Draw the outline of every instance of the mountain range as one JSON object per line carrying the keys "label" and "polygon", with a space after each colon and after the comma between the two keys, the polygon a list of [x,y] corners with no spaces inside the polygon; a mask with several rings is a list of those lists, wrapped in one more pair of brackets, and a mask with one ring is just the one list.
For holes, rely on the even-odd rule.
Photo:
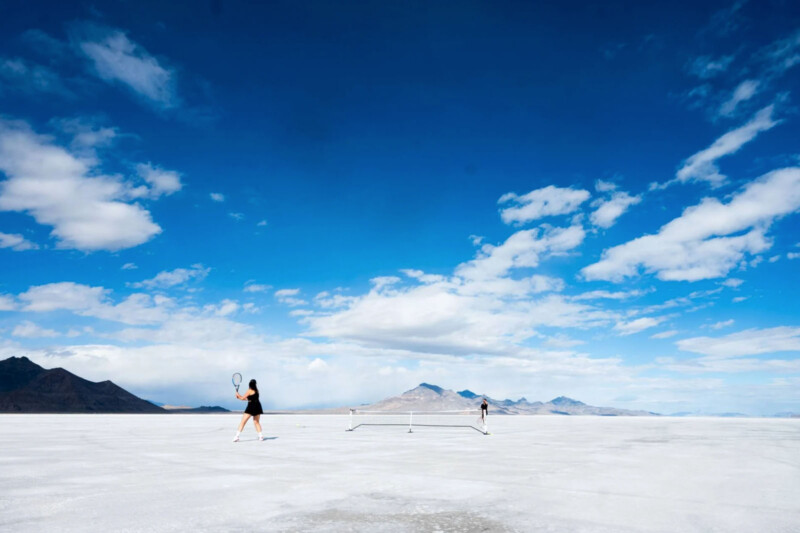
{"label": "mountain range", "polygon": [[564,396],[558,397],[547,402],[530,402],[524,397],[517,400],[497,400],[485,395],[480,395],[468,390],[457,392],[426,383],[422,384],[397,396],[391,397],[372,404],[358,407],[363,410],[402,411],[431,411],[479,409],[483,397],[487,399],[490,414],[517,415],[585,415],[608,416],[660,416],[658,413],[620,409],[609,407],[595,407]]}

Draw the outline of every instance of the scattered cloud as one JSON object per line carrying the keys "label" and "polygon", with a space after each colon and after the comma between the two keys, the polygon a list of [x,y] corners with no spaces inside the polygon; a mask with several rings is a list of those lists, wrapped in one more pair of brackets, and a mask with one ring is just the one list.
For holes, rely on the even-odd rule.
{"label": "scattered cloud", "polygon": [[268,225],[267,220],[261,220],[255,225],[258,227],[264,227]]}
{"label": "scattered cloud", "polygon": [[715,163],[719,158],[735,153],[745,144],[753,140],[760,133],[768,130],[781,122],[773,119],[774,105],[770,105],[762,109],[748,122],[744,125],[728,132],[719,138],[709,147],[689,157],[678,171],[674,180],[656,188],[664,187],[676,182],[682,183],[698,181],[707,182],[713,187],[717,187],[723,184],[727,178],[719,172],[719,169]]}
{"label": "scattered cloud", "polygon": [[86,316],[128,324],[152,324],[164,321],[172,308],[172,301],[162,297],[151,297],[145,294],[132,294],[118,304],[114,304],[110,299],[111,291],[100,287],[95,287],[69,282],[61,282],[31,287],[25,292],[18,295],[22,310],[28,312],[48,312],[62,310],[70,311],[80,316]]}
{"label": "scattered cloud", "polygon": [[722,329],[728,327],[734,324],[734,319],[728,319],[730,320],[716,322],[708,327],[711,329],[717,330]]}
{"label": "scattered cloud", "polygon": [[123,31],[92,24],[84,24],[74,27],[73,43],[92,62],[93,70],[100,79],[111,84],[122,85],[158,108],[165,109],[176,107],[180,104],[176,91],[176,74],[171,68],[163,66],[161,62],[151,55],[142,47],[130,39]]}
{"label": "scattered cloud", "polygon": [[739,104],[752,98],[759,90],[761,83],[760,81],[750,79],[740,83],[733,92],[730,98],[723,103],[719,111],[720,115],[725,116],[731,116],[734,112]]}
{"label": "scattered cloud", "polygon": [[155,167],[149,163],[136,165],[136,170],[138,174],[149,186],[135,189],[142,192],[142,195],[153,199],[157,199],[163,195],[170,195],[181,190],[183,186],[180,179],[180,174],[174,171],[170,171]]}
{"label": "scattered cloud", "polygon": [[279,302],[292,307],[295,307],[309,304],[304,300],[297,297],[300,293],[300,289],[283,289],[275,291],[274,296]]}
{"label": "scattered cloud", "polygon": [[165,289],[184,284],[191,280],[202,280],[207,276],[211,269],[203,266],[202,264],[195,264],[188,268],[180,268],[170,271],[163,271],[157,274],[154,278],[129,284],[129,286],[134,288]]}
{"label": "scattered cloud", "polygon": [[51,338],[60,336],[60,334],[55,330],[43,328],[30,321],[24,321],[13,328],[12,335],[16,337],[31,338]]}
{"label": "scattered cloud", "polygon": [[569,214],[577,210],[590,196],[589,192],[581,189],[563,188],[551,185],[540,189],[537,189],[520,196],[514,193],[507,193],[498,200],[499,204],[512,204],[512,206],[501,210],[501,218],[507,224],[528,222],[549,216]]}
{"label": "scattered cloud", "polygon": [[583,276],[588,280],[606,280],[617,281],[637,275],[641,266],[645,272],[655,273],[659,279],[692,281],[722,277],[739,264],[746,254],[755,254],[768,250],[772,243],[765,234],[773,221],[800,209],[800,168],[793,167],[773,171],[748,184],[726,204],[714,198],[705,198],[697,205],[687,208],[680,216],[662,227],[657,234],[643,236],[604,251],[601,260],[582,269]]}
{"label": "scattered cloud", "polygon": [[0,55],[0,80],[6,81],[5,85],[25,94],[44,95],[53,95],[70,99],[75,97],[74,93],[67,87],[62,79],[56,72],[45,66],[18,58],[4,58]]}
{"label": "scattered cloud", "polygon": [[243,290],[246,292],[256,293],[261,292],[266,292],[273,287],[269,285],[250,283],[245,286]]}
{"label": "scattered cloud", "polygon": [[210,197],[212,201],[217,202],[223,202],[225,201],[225,197],[223,194],[219,193],[210,193]]}
{"label": "scattered cloud", "polygon": [[15,251],[26,251],[40,248],[37,244],[27,240],[24,236],[17,234],[9,234],[0,232],[0,248],[9,248]]}
{"label": "scattered cloud", "polygon": [[650,338],[655,339],[663,339],[670,338],[680,333],[676,330],[668,330],[666,331],[661,332],[651,335]]}
{"label": "scattered cloud", "polygon": [[697,353],[716,358],[725,358],[738,357],[780,352],[800,352],[800,327],[789,327],[784,326],[762,329],[749,329],[727,335],[723,337],[697,337],[680,340],[676,343],[680,350]]}
{"label": "scattered cloud", "polygon": [[638,290],[624,291],[614,291],[614,292],[603,290],[596,290],[579,294],[571,297],[572,300],[591,300],[600,299],[623,300],[640,296],[646,293],[643,291]]}
{"label": "scattered cloud", "polygon": [[630,206],[635,205],[641,202],[641,196],[632,196],[625,192],[614,192],[609,199],[598,199],[593,202],[591,206],[596,207],[595,211],[591,213],[590,218],[591,223],[602,228],[608,228],[612,226],[620,216],[626,212]]}
{"label": "scattered cloud", "polygon": [[13,297],[6,295],[0,294],[0,311],[12,311],[17,309],[17,305]]}
{"label": "scattered cloud", "polygon": [[620,321],[615,324],[614,329],[622,335],[625,336],[637,333],[656,326],[666,319],[662,317],[644,317],[628,321]]}
{"label": "scattered cloud", "polygon": [[240,221],[244,219],[245,217],[246,216],[242,213],[236,212],[230,212],[229,215],[232,218],[237,221]]}
{"label": "scattered cloud", "polygon": [[138,268],[136,264],[131,262],[127,263],[126,263],[120,268],[123,270],[134,270]]}
{"label": "scattered cloud", "polygon": [[130,187],[119,178],[98,174],[93,161],[75,156],[65,149],[52,143],[49,137],[38,135],[25,123],[0,119],[0,170],[9,178],[0,184],[0,211],[28,212],[38,223],[54,227],[51,234],[58,240],[58,247],[87,251],[104,250],[114,251],[139,245],[161,232],[161,228],[153,222],[150,213],[140,205],[128,203]]}
{"label": "scattered cloud", "polygon": [[744,280],[737,278],[729,278],[720,283],[722,284],[721,285],[732,288],[737,288],[743,284]]}
{"label": "scattered cloud", "polygon": [[715,58],[708,56],[701,56],[694,59],[687,65],[687,69],[690,73],[703,80],[711,79],[727,71],[736,56],[733,55],[728,55]]}
{"label": "scattered cloud", "polygon": [[121,135],[117,128],[102,125],[102,118],[77,117],[66,119],[50,119],[50,124],[71,137],[70,150],[81,158],[91,160],[96,163],[98,149],[108,147]]}

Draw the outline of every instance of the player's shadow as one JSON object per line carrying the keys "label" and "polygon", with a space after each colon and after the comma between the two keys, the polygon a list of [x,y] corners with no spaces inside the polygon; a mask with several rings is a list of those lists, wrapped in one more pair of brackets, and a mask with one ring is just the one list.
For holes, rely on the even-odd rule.
{"label": "player's shadow", "polygon": [[265,437],[264,436],[263,441],[275,440],[279,437],[276,436],[274,437]]}

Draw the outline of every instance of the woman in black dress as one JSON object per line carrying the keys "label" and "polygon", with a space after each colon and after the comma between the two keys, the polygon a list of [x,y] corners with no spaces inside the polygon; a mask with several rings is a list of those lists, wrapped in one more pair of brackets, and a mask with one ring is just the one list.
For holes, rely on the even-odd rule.
{"label": "woman in black dress", "polygon": [[248,402],[242,418],[233,441],[235,442],[239,441],[239,437],[248,419],[252,417],[258,434],[259,440],[264,440],[260,423],[260,416],[263,412],[259,399],[259,395],[256,380],[252,378],[249,383],[249,389],[244,395],[240,395],[237,390],[236,395],[238,399]]}

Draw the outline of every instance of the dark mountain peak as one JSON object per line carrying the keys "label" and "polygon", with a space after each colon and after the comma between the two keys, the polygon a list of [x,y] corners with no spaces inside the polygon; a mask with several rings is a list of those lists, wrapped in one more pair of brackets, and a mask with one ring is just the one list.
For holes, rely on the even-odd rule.
{"label": "dark mountain peak", "polygon": [[431,390],[436,393],[440,395],[444,393],[444,389],[438,386],[426,383],[421,383],[418,388],[425,388]]}
{"label": "dark mountain peak", "polygon": [[464,390],[457,393],[464,398],[471,399],[475,399],[480,397],[480,395],[476,394],[469,390]]}
{"label": "dark mountain peak", "polygon": [[585,405],[584,403],[564,396],[560,396],[550,401],[551,404],[559,406],[576,406]]}
{"label": "dark mountain peak", "polygon": [[158,413],[164,410],[131,394],[110,381],[95,383],[84,379],[62,368],[43,369],[26,358],[13,358],[0,361],[0,412],[50,412],[78,413],[83,412],[112,413]]}
{"label": "dark mountain peak", "polygon": [[28,384],[41,374],[45,372],[45,370],[31,361],[26,357],[11,357],[0,362],[0,392],[5,392],[17,389]]}

